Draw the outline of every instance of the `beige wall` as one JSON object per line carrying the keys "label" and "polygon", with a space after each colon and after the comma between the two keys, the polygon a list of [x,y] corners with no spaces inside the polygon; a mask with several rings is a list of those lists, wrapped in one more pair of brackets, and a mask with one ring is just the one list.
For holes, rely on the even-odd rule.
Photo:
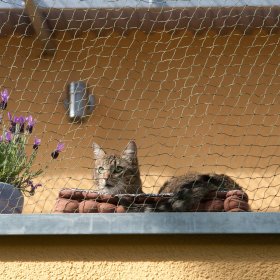
{"label": "beige wall", "polygon": [[[211,33],[195,38],[187,33],[168,34],[160,33],[148,35],[137,31],[124,38],[114,33],[106,37],[97,38],[91,33],[75,40],[64,34],[57,34],[58,50],[55,57],[40,57],[39,43],[31,38],[18,37],[0,39],[0,84],[11,89],[12,95],[9,110],[15,109],[18,114],[32,113],[37,117],[38,124],[34,133],[43,139],[37,165],[49,164],[50,168],[41,179],[44,186],[34,197],[25,200],[25,213],[50,212],[60,188],[67,187],[92,188],[92,161],[91,145],[94,140],[110,151],[120,151],[132,137],[137,140],[142,176],[147,192],[156,192],[158,186],[167,178],[190,170],[224,172],[234,177],[249,193],[254,210],[279,211],[279,108],[279,86],[280,82],[279,57],[279,35],[268,36],[264,33],[242,36],[238,34],[220,37]],[[0,279],[203,279],[280,279],[279,263],[280,255],[279,236],[150,236],[66,237],[0,237]],[[97,99],[96,110],[87,122],[82,125],[68,123],[62,103],[64,98],[66,85],[72,80],[85,80]],[[66,150],[55,163],[50,161],[50,153],[60,139],[66,143]]]}
{"label": "beige wall", "polygon": [[65,279],[69,280],[84,279],[101,279],[105,280],[119,279],[123,280],[134,279],[149,279],[154,280],[158,279],[199,280],[234,280],[238,279],[247,280],[278,280],[280,276],[280,241],[279,236],[145,236],[123,236],[93,237],[83,236],[67,237],[1,237],[0,256],[0,269],[1,279],[35,280],[50,280]]}
{"label": "beige wall", "polygon": [[[50,212],[60,188],[66,187],[92,188],[92,170],[93,162],[91,146],[94,140],[109,151],[120,152],[131,138],[137,140],[142,177],[146,192],[156,192],[158,188],[167,178],[193,170],[207,172],[223,172],[230,175],[243,185],[250,196],[253,209],[261,211],[279,211],[279,188],[280,184],[279,165],[280,161],[279,128],[280,122],[279,117],[280,105],[279,90],[280,78],[279,35],[275,34],[269,36],[265,33],[261,32],[246,36],[235,33],[230,35],[222,36],[209,32],[198,37],[183,32],[174,34],[163,33],[145,34],[141,32],[133,32],[124,38],[115,32],[103,37],[97,37],[93,32],[74,39],[68,34],[56,34],[58,49],[54,57],[42,57],[40,53],[40,44],[36,39],[19,36],[1,39],[0,44],[0,85],[11,89],[11,100],[9,110],[15,109],[18,114],[33,113],[39,122],[34,133],[43,140],[37,164],[44,166],[46,162],[50,167],[40,180],[44,186],[33,198],[26,199],[25,212]],[[82,80],[86,82],[90,91],[94,93],[97,103],[94,113],[85,124],[73,124],[69,123],[62,103],[65,97],[65,90],[68,82]],[[50,154],[59,139],[66,143],[66,149],[56,162],[51,162]]]}

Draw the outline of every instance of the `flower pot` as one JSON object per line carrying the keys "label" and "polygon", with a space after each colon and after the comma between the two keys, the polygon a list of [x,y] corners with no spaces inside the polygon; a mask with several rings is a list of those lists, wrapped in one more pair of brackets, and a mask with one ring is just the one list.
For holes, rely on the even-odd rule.
{"label": "flower pot", "polygon": [[10,184],[0,182],[0,214],[18,214],[22,213],[24,201],[24,197],[21,191],[17,188]]}

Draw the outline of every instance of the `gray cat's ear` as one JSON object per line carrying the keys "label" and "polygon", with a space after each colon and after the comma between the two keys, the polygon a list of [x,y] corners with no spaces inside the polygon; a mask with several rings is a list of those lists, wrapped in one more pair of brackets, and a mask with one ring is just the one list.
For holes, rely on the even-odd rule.
{"label": "gray cat's ear", "polygon": [[124,158],[131,159],[135,159],[137,156],[137,147],[135,141],[130,141],[126,147],[123,151],[121,156]]}
{"label": "gray cat's ear", "polygon": [[93,144],[93,150],[95,159],[99,159],[104,157],[106,154],[104,151],[98,144],[94,143]]}

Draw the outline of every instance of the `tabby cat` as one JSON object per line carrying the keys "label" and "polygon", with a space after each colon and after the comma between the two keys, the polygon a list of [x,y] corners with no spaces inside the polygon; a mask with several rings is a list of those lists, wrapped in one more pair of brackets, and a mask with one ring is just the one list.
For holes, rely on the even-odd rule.
{"label": "tabby cat", "polygon": [[239,185],[232,179],[228,176],[223,174],[210,174],[188,173],[181,176],[171,178],[170,180],[166,181],[160,189],[158,194],[168,193],[172,193],[175,195],[167,201],[169,202],[162,203],[156,206],[155,212],[167,211],[176,212],[182,212],[189,211],[211,192],[221,191],[238,190],[242,190],[242,187]]}
{"label": "tabby cat", "polygon": [[145,204],[146,205],[127,202],[121,199],[120,204],[125,207],[127,212],[185,212],[192,211],[192,209],[196,208],[200,201],[207,197],[211,192],[235,190],[242,190],[242,188],[232,179],[228,176],[223,174],[210,174],[188,173],[181,176],[171,178],[170,180],[166,181],[160,189],[158,194],[165,194],[163,193],[173,194],[173,196],[166,200],[162,201],[157,201],[153,203]]}
{"label": "tabby cat", "polygon": [[98,187],[98,191],[102,193],[114,194],[138,194],[143,193],[142,188],[142,182],[141,182],[137,156],[137,147],[135,141],[130,141],[126,147],[120,155],[116,155],[112,154],[107,155],[103,149],[97,144],[93,142],[93,148],[95,161],[94,178]]}

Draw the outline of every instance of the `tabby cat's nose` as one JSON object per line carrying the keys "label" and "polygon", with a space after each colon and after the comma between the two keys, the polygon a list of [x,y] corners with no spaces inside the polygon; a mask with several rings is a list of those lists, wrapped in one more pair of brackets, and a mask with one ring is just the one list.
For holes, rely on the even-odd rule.
{"label": "tabby cat's nose", "polygon": [[109,177],[110,179],[110,172],[106,172],[103,174],[103,178],[107,180]]}

